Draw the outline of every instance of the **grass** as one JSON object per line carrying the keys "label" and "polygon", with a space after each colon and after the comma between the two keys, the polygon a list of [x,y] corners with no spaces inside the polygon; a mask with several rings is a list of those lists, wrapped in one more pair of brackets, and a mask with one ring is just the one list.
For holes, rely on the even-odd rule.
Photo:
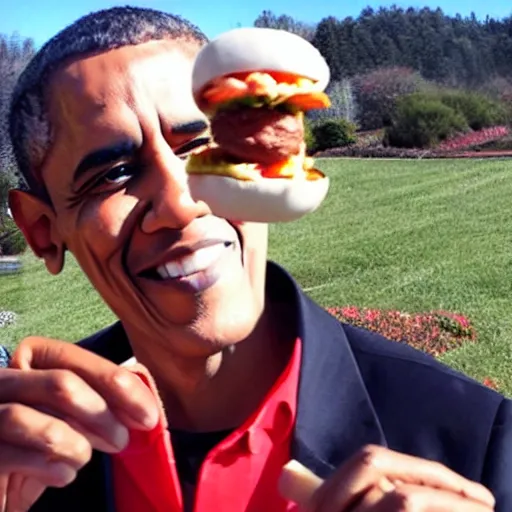
{"label": "grass", "polygon": [[12,348],[22,338],[31,335],[40,335],[75,341],[107,325],[116,319],[107,308],[82,273],[74,258],[69,257],[62,274],[58,276],[51,276],[42,263],[28,252],[23,256],[24,266],[23,272],[17,275],[0,275],[0,310],[8,310],[16,312],[18,316],[16,325],[0,328],[0,343]]}
{"label": "grass", "polygon": [[[437,160],[421,161],[395,160],[346,160],[319,160],[318,165],[332,178],[331,190],[325,202],[317,212],[294,223],[271,226],[269,256],[291,272],[310,296],[324,306],[354,305],[361,307],[395,309],[411,312],[446,310],[462,313],[469,317],[477,332],[477,341],[445,354],[442,360],[480,380],[489,377],[497,381],[502,391],[512,396],[512,221],[512,162],[505,160]],[[63,275],[51,278],[39,262],[27,254],[25,271],[19,276],[0,276],[0,308],[16,311],[20,317],[18,324],[0,329],[0,342],[11,346],[25,335],[38,334],[76,340],[111,322],[114,317],[99,300],[71,258]]]}

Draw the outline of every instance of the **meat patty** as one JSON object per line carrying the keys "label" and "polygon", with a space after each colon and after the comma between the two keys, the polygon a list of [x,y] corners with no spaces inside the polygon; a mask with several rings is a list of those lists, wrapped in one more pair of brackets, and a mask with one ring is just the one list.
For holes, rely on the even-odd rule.
{"label": "meat patty", "polygon": [[291,155],[299,153],[304,140],[304,128],[302,118],[291,114],[284,113],[274,110],[262,108],[242,108],[238,109],[220,111],[213,117],[211,124],[212,134],[218,145],[222,147],[224,151],[247,162],[255,162],[269,165],[285,159]]}

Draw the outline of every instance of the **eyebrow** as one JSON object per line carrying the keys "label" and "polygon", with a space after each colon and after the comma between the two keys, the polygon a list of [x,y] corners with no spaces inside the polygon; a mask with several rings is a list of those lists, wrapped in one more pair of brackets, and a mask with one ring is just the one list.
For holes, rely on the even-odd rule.
{"label": "eyebrow", "polygon": [[[75,183],[79,180],[86,174],[93,169],[113,163],[123,158],[132,157],[137,150],[137,145],[131,141],[124,141],[107,147],[96,150],[86,155],[80,162],[74,171],[73,180]],[[187,135],[198,134],[207,130],[208,125],[203,119],[189,122],[172,124],[171,128],[171,132],[176,135]]]}
{"label": "eyebrow", "polygon": [[199,133],[205,131],[208,127],[207,121],[199,120],[194,121],[182,123],[171,124],[171,133],[178,135],[183,135],[194,134]]}
{"label": "eyebrow", "polygon": [[122,158],[131,157],[137,150],[137,145],[133,142],[129,141],[125,141],[110,146],[93,151],[84,157],[80,162],[76,168],[73,177],[73,182],[77,181],[91,170],[98,167],[107,165],[115,162]]}

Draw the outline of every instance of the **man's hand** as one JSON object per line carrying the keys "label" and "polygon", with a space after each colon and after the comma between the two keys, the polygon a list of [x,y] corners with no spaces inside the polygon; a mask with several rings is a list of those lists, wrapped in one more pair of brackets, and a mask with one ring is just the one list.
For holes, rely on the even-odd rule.
{"label": "man's hand", "polygon": [[348,461],[334,474],[324,482],[295,461],[285,466],[280,483],[280,489],[283,496],[297,503],[303,511],[312,512],[490,512],[494,510],[494,499],[490,492],[480,484],[469,481],[438,463],[398,453],[382,447],[368,445]]}
{"label": "man's hand", "polygon": [[23,341],[13,355],[9,369],[0,369],[0,512],[22,512],[28,510],[47,487],[63,487],[75,479],[78,470],[88,462],[94,449],[110,453],[121,451],[128,444],[130,428],[144,430],[152,429],[158,421],[158,409],[155,399],[142,381],[128,371],[88,351],[72,344],[33,336]]}

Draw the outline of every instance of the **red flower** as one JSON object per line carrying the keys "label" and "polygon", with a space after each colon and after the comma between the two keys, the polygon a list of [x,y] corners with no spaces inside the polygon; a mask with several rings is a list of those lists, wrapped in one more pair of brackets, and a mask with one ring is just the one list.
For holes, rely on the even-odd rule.
{"label": "red flower", "polygon": [[492,378],[488,377],[487,377],[483,379],[483,384],[488,387],[495,390],[498,390],[498,385]]}

